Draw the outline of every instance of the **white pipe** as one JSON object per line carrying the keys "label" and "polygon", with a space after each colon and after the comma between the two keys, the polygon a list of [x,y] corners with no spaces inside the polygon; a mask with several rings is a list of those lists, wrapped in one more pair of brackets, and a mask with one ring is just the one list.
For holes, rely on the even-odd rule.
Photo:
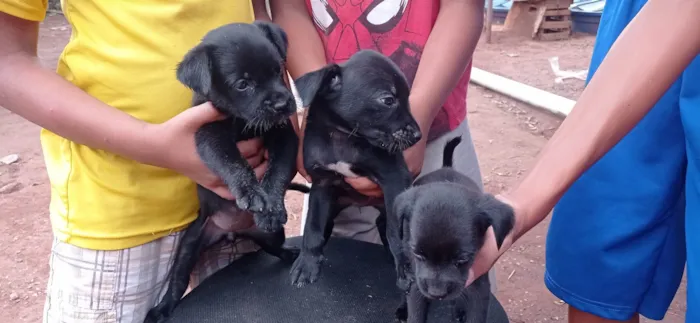
{"label": "white pipe", "polygon": [[474,67],[472,67],[471,76],[471,82],[508,96],[533,106],[543,109],[561,116],[565,117],[570,113],[576,102],[576,101],[541,90],[509,79]]}

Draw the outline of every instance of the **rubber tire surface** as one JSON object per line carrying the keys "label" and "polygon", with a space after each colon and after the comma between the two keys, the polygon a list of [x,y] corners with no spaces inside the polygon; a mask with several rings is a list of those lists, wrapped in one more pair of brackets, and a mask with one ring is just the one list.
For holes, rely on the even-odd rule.
{"label": "rubber tire surface", "polygon": [[[183,299],[168,322],[173,323],[197,322],[203,323],[395,323],[394,312],[400,301],[400,295],[395,283],[395,274],[383,246],[354,240],[333,237],[329,241],[325,250],[326,260],[323,265],[319,282],[300,288],[293,287],[290,282],[289,273],[291,265],[263,252],[245,256],[207,279]],[[508,323],[508,318],[500,303],[492,296],[488,323]],[[429,323],[450,322],[451,314],[449,307],[439,305],[432,308]],[[289,245],[299,246],[302,242],[300,236],[286,240]]]}

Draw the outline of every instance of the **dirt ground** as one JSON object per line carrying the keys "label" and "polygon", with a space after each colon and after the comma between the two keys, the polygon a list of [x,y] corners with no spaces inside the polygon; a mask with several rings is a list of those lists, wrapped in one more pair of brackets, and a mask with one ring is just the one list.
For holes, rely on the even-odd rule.
{"label": "dirt ground", "polygon": [[[48,218],[49,186],[44,169],[38,134],[39,128],[0,107],[0,157],[10,154],[19,154],[19,161],[9,166],[0,166],[0,313],[11,322],[40,322],[48,269],[47,263],[51,240],[50,224]],[[468,95],[468,115],[487,191],[500,192],[517,182],[529,169],[537,154],[560,123],[559,119],[476,86],[471,86]],[[493,44],[479,44],[474,61],[476,67],[573,99],[577,98],[583,88],[583,81],[572,79],[556,85],[547,58],[557,55],[563,70],[581,70],[587,68],[594,40],[591,36],[577,36],[566,42],[538,42],[510,37],[495,32]],[[544,222],[520,240],[497,264],[499,296],[513,323],[564,322],[566,318],[566,306],[548,292],[543,283],[545,235],[548,223]],[[41,29],[40,55],[43,66],[54,69],[58,57],[69,36],[70,31],[62,15],[53,15],[46,20]],[[291,216],[288,231],[293,234],[298,233],[302,199],[299,193],[290,193],[286,198]],[[683,285],[664,322],[671,323],[684,323],[685,290]]]}

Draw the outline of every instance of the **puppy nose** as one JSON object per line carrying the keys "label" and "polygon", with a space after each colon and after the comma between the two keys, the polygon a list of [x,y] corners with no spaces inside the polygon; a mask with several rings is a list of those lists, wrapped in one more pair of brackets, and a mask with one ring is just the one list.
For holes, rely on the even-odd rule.
{"label": "puppy nose", "polygon": [[408,125],[406,128],[407,131],[413,140],[418,141],[422,138],[422,134],[419,128],[413,125]]}
{"label": "puppy nose", "polygon": [[287,106],[289,100],[279,99],[273,103],[273,108],[277,110],[281,109]]}

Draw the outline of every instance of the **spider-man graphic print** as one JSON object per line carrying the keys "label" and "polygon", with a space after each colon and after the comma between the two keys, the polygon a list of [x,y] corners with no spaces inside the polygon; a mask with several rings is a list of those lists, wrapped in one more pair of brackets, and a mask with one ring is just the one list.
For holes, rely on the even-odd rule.
{"label": "spider-man graphic print", "polygon": [[[315,25],[324,43],[328,62],[340,63],[346,60],[356,52],[363,49],[373,49],[389,57],[402,69],[410,84],[413,83],[423,50],[436,19],[439,9],[439,1],[429,0],[307,0],[307,7],[312,14]],[[457,127],[466,118],[466,93],[469,80],[470,65],[449,97],[433,123],[428,139],[431,140]]]}

